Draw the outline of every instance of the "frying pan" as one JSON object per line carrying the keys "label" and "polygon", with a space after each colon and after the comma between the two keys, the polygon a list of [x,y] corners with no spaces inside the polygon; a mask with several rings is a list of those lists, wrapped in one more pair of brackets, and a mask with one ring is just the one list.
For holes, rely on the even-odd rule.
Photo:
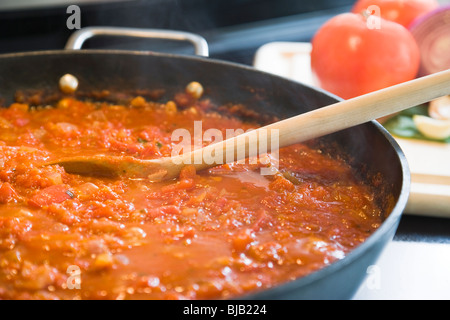
{"label": "frying pan", "polygon": [[[153,89],[164,89],[165,96],[169,97],[182,90],[186,84],[194,80],[202,83],[206,90],[205,95],[218,104],[229,105],[238,103],[267,117],[285,118],[336,102],[340,99],[325,91],[257,70],[251,67],[207,58],[207,45],[203,38],[182,32],[109,28],[88,28],[77,31],[69,40],[65,49],[80,49],[84,40],[97,35],[133,35],[143,37],[162,37],[166,35],[171,39],[189,41],[195,44],[196,53],[205,57],[183,55],[117,50],[59,50],[6,54],[0,55],[0,98],[5,106],[13,102],[16,91],[39,90],[50,95],[58,92],[58,79],[67,72],[75,75],[80,82],[78,92],[94,92],[106,89],[112,92],[122,92]],[[361,285],[382,251],[394,236],[409,195],[410,177],[409,169],[404,155],[392,136],[376,120],[326,136],[311,142],[332,155],[344,157],[352,167],[356,175],[376,190],[376,200],[383,209],[385,221],[370,237],[341,260],[309,275],[256,293],[243,296],[238,299],[350,299]]]}

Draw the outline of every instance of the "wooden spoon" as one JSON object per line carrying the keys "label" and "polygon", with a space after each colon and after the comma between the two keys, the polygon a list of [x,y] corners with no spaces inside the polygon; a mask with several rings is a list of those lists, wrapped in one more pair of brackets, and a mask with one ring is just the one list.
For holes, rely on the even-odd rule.
{"label": "wooden spoon", "polygon": [[[410,81],[324,107],[268,125],[250,132],[180,155],[149,160],[142,160],[127,156],[111,156],[103,155],[70,157],[49,162],[45,165],[59,164],[64,167],[67,172],[87,175],[118,176],[125,175],[131,178],[144,178],[154,181],[177,178],[183,167],[190,164],[194,165],[197,171],[256,155],[253,147],[249,148],[252,143],[266,143],[268,153],[274,146],[270,144],[272,137],[279,138],[278,143],[275,147],[283,147],[315,138],[370,121],[432,100],[439,97],[450,94],[450,69]],[[214,155],[214,159],[222,160],[211,163],[205,160],[207,155]],[[274,132],[278,132],[278,137],[272,136]],[[255,132],[259,140],[255,141]]]}

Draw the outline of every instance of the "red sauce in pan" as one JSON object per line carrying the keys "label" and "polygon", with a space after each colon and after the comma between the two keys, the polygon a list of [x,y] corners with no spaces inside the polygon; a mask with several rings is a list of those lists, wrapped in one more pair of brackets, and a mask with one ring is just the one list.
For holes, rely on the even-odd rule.
{"label": "red sauce in pan", "polygon": [[366,239],[381,223],[381,211],[375,204],[369,188],[356,179],[347,163],[304,145],[296,145],[280,150],[279,173],[269,176],[259,175],[259,164],[231,164],[198,173],[188,166],[177,180],[154,183],[142,180],[100,178],[67,174],[61,166],[39,166],[43,161],[62,156],[93,153],[126,154],[141,158],[169,157],[174,144],[171,140],[171,132],[177,128],[192,128],[194,121],[202,120],[203,130],[210,128],[230,129],[258,127],[257,123],[245,122],[234,116],[216,113],[207,99],[190,99],[181,93],[168,103],[155,103],[138,96],[122,106],[64,98],[54,107],[34,107],[16,103],[0,111],[0,299],[185,299],[230,298],[271,287],[311,273],[340,259]]}

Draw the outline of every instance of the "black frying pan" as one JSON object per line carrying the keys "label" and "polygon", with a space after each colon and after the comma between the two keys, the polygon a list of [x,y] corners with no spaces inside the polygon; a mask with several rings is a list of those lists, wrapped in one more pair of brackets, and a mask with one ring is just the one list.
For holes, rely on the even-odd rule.
{"label": "black frying pan", "polygon": [[[107,89],[112,92],[130,92],[138,90],[164,89],[168,97],[182,90],[186,84],[194,80],[202,83],[206,90],[206,95],[219,104],[240,103],[260,114],[285,118],[336,102],[338,98],[321,90],[313,88],[245,66],[199,57],[144,52],[97,50],[61,50],[0,55],[0,98],[5,106],[12,102],[17,91],[41,90],[50,96],[58,91],[58,80],[64,74],[71,73],[79,79],[79,92],[89,92]],[[310,275],[267,290],[243,297],[253,299],[350,299],[362,283],[368,271],[368,267],[374,264],[385,246],[392,240],[408,198],[410,181],[409,169],[404,155],[391,135],[377,122],[373,121],[312,141],[326,151],[346,158],[360,178],[377,190],[377,201],[385,211],[385,220],[378,230],[346,257]],[[377,184],[376,173],[383,177],[381,186]],[[394,205],[387,200],[394,199]]]}

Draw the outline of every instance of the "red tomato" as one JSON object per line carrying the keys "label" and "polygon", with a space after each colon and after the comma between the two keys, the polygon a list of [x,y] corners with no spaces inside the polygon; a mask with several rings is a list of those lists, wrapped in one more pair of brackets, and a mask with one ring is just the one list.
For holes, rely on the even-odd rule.
{"label": "red tomato", "polygon": [[369,28],[365,18],[360,14],[344,13],[334,17],[325,23],[315,35],[312,41],[311,66],[315,79],[322,88],[346,99],[360,95],[416,78],[419,67],[420,57],[418,46],[409,31],[399,24],[380,18],[380,28]]}
{"label": "red tomato", "polygon": [[423,14],[431,11],[437,8],[439,4],[437,0],[358,0],[352,9],[352,13],[363,13],[369,6],[374,5],[378,6],[380,10],[380,16],[385,19],[399,23],[407,28],[415,18]]}

